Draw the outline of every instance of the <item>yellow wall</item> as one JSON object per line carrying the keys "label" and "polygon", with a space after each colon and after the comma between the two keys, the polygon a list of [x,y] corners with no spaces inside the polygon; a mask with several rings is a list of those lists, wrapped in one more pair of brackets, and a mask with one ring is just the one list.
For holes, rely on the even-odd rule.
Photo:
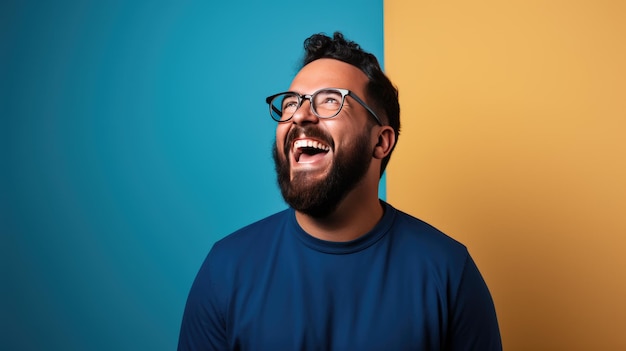
{"label": "yellow wall", "polygon": [[403,130],[387,174],[387,198],[392,204],[427,221],[466,244],[482,271],[495,299],[505,350],[626,350],[626,1],[591,0],[583,1],[436,1],[386,0],[385,5],[385,68],[400,90]]}

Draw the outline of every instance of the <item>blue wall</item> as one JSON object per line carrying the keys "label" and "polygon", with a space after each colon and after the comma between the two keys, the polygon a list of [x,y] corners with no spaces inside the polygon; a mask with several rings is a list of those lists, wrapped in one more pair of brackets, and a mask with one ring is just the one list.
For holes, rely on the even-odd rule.
{"label": "blue wall", "polygon": [[382,0],[317,1],[312,3],[243,1],[213,2],[69,1],[45,2],[9,0],[0,4],[0,261],[2,265],[0,346],[8,350],[174,350],[181,316],[189,286],[212,243],[235,229],[285,207],[276,186],[270,151],[275,126],[267,114],[263,97],[287,88],[297,68],[303,39],[313,33],[340,30],[382,59],[383,47]]}

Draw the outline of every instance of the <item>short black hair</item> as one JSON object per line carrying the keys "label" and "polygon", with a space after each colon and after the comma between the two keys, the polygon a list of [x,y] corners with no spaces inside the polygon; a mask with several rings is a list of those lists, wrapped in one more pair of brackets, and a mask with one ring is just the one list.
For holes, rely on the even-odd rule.
{"label": "short black hair", "polygon": [[384,173],[394,148],[397,144],[400,130],[400,109],[398,97],[398,90],[384,73],[376,57],[372,54],[363,50],[358,43],[346,39],[341,32],[335,32],[332,38],[322,33],[312,35],[304,41],[305,54],[302,63],[302,67],[318,59],[325,58],[332,58],[352,65],[360,69],[369,79],[366,89],[367,98],[371,103],[373,109],[382,119],[383,124],[387,124],[394,129],[396,141],[389,155],[382,160],[380,175]]}

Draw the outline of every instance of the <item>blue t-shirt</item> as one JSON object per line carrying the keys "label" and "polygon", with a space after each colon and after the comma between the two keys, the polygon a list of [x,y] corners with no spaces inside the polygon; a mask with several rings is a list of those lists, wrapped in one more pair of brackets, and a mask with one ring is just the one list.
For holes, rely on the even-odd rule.
{"label": "blue t-shirt", "polygon": [[496,315],[491,295],[475,264],[464,246],[426,223],[383,203],[385,210],[383,218],[370,232],[350,242],[328,242],[311,237],[297,223],[293,209],[285,210],[239,230],[215,243],[198,273],[190,292],[182,323],[178,350],[498,350],[502,348]]}

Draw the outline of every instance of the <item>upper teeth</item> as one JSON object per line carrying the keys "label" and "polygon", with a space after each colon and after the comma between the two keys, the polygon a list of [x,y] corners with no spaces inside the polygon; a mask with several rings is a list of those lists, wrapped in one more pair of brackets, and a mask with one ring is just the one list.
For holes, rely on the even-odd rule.
{"label": "upper teeth", "polygon": [[326,151],[330,150],[329,146],[323,144],[317,141],[308,139],[303,139],[299,140],[294,141],[294,148],[301,148],[305,147],[312,148],[320,149]]}

